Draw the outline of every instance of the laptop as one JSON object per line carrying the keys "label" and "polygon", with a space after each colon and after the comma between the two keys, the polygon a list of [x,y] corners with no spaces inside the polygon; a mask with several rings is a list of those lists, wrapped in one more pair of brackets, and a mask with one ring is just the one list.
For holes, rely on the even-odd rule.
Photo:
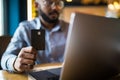
{"label": "laptop", "polygon": [[62,66],[62,63],[50,63],[48,64],[41,64],[40,67],[36,67],[31,71],[27,72],[28,76],[28,79],[31,80],[59,80],[61,70]]}
{"label": "laptop", "polygon": [[80,13],[74,12],[76,13],[72,13],[70,23],[70,28],[68,33],[67,43],[65,53],[65,59],[61,73],[60,80],[107,80],[113,77],[118,74],[119,74],[120,62],[120,19],[108,18],[100,16],[91,15],[89,14]]}
{"label": "laptop", "polygon": [[[57,69],[59,74],[56,75],[56,72],[53,72],[51,76],[51,72],[48,70],[44,70],[50,73],[45,73],[50,75],[49,76],[52,78],[41,79],[44,80],[106,80],[111,78],[119,74],[120,62],[120,21],[119,19],[100,17],[102,16],[98,16],[82,13],[75,12],[73,13],[72,13],[69,27],[70,27],[69,29],[67,41],[65,52],[65,59],[63,63],[62,69],[60,68]],[[37,79],[36,76],[33,77],[36,78],[36,80],[39,80],[39,78]],[[40,77],[40,73],[42,72],[39,72],[38,76]],[[30,74],[31,76],[35,75],[35,73],[33,74],[34,75]]]}

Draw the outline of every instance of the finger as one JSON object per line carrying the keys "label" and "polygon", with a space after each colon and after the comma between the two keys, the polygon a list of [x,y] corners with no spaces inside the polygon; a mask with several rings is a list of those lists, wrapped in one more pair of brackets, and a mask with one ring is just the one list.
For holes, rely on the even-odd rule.
{"label": "finger", "polygon": [[31,51],[31,47],[24,47],[26,48],[22,48],[18,56],[19,57],[26,57],[25,54],[27,55],[27,53],[30,54],[34,54],[35,56],[30,56],[35,58],[36,57],[37,53],[37,51],[33,49]]}
{"label": "finger", "polygon": [[36,55],[34,54],[25,53],[20,55],[22,56],[20,57],[27,59],[35,60],[36,59]]}
{"label": "finger", "polygon": [[34,60],[21,58],[20,60],[20,64],[27,64],[34,65],[35,63],[35,61]]}
{"label": "finger", "polygon": [[22,71],[28,71],[32,69],[33,69],[33,65],[22,64],[20,68]]}
{"label": "finger", "polygon": [[[17,58],[14,65],[15,70],[19,72],[22,72],[26,69],[32,69],[35,63],[33,60],[26,59],[17,57]],[[28,65],[30,66],[26,68],[26,65]]]}
{"label": "finger", "polygon": [[31,47],[28,47],[22,48],[23,52],[27,53],[36,54],[37,52],[34,48],[30,46]]}

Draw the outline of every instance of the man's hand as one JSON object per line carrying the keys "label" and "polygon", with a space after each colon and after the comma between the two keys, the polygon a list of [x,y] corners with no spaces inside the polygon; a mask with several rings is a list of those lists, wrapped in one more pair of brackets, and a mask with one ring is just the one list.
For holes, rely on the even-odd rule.
{"label": "man's hand", "polygon": [[15,69],[19,72],[28,71],[33,68],[33,67],[35,63],[37,52],[33,47],[24,47],[26,48],[22,48],[18,56],[15,61],[13,66],[14,66]]}

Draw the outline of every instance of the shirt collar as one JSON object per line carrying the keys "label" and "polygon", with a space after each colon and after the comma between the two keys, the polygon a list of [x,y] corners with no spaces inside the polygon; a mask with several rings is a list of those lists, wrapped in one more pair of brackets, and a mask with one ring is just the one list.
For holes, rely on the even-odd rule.
{"label": "shirt collar", "polygon": [[55,32],[60,30],[61,28],[60,24],[56,25],[51,31],[51,32]]}
{"label": "shirt collar", "polygon": [[36,29],[40,29],[42,25],[41,24],[41,23],[39,19],[39,17],[37,17],[36,20]]}

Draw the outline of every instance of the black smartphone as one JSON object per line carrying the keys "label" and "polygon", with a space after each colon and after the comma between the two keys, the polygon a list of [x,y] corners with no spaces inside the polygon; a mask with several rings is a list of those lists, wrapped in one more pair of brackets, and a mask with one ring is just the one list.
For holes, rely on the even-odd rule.
{"label": "black smartphone", "polygon": [[31,46],[37,50],[45,50],[45,30],[44,29],[40,29],[38,30],[34,29],[32,30],[31,31]]}

